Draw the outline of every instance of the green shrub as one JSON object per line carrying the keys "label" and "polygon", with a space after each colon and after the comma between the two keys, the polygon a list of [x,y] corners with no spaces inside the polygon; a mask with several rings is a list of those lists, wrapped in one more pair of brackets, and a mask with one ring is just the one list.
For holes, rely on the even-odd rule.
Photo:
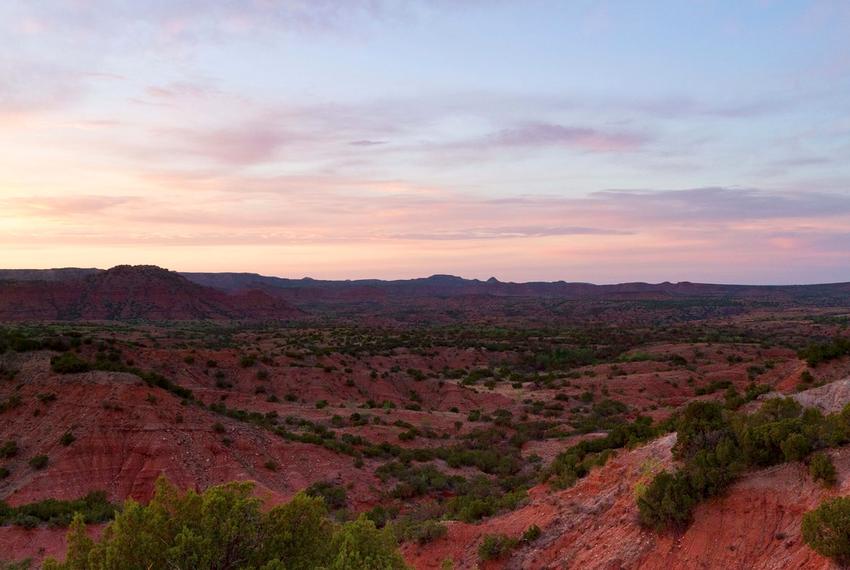
{"label": "green shrub", "polygon": [[398,551],[394,536],[388,528],[379,531],[370,520],[362,515],[356,520],[345,524],[335,533],[331,542],[332,561],[328,566],[328,570],[404,570],[408,568]]}
{"label": "green shrub", "polygon": [[809,470],[810,474],[815,481],[820,481],[827,486],[833,486],[837,481],[837,476],[835,467],[829,455],[820,452],[813,455],[809,464]]}
{"label": "green shrub", "polygon": [[28,558],[18,561],[4,561],[0,560],[0,570],[30,570],[32,567],[32,560]]}
{"label": "green shrub", "polygon": [[249,483],[231,483],[210,488],[201,494],[190,491],[182,493],[160,478],[153,498],[146,507],[128,499],[122,511],[103,531],[96,541],[87,535],[83,516],[75,516],[67,535],[68,548],[64,563],[49,559],[43,565],[44,570],[75,570],[87,568],[194,568],[206,570],[217,568],[261,568],[265,570],[283,570],[301,570],[324,568],[331,570],[404,570],[406,566],[388,529],[378,530],[365,516],[339,527],[330,521],[322,501],[299,493],[289,502],[266,511],[253,493],[253,485]]}
{"label": "green shrub", "polygon": [[478,551],[479,559],[483,561],[496,560],[504,556],[516,546],[517,541],[502,534],[490,534],[484,536],[479,546]]}
{"label": "green shrub", "polygon": [[632,423],[618,425],[611,429],[607,436],[581,442],[560,453],[548,468],[545,477],[554,488],[565,488],[571,486],[577,480],[585,476],[593,466],[598,466],[604,463],[610,455],[612,450],[635,444],[652,438],[660,433],[659,428],[653,426],[650,418],[644,417],[638,417]]}
{"label": "green shrub", "polygon": [[718,381],[716,380],[705,386],[695,389],[695,395],[699,396],[702,395],[711,394],[720,390],[727,389],[731,387],[731,382],[727,380],[725,381]]}
{"label": "green shrub", "polygon": [[397,508],[387,508],[382,505],[377,505],[365,513],[367,517],[374,523],[377,528],[384,528],[390,520],[397,514],[398,510]]}
{"label": "green shrub", "polygon": [[447,527],[439,521],[433,520],[426,520],[421,523],[412,526],[408,532],[406,538],[414,540],[421,545],[427,544],[445,536],[447,533]]}
{"label": "green shrub", "polygon": [[0,503],[0,524],[15,524],[30,527],[45,523],[54,526],[67,526],[71,521],[75,513],[79,513],[87,523],[103,522],[109,520],[113,517],[117,507],[109,502],[105,493],[101,491],[96,491],[76,500],[66,500],[48,499],[15,507],[9,507],[3,508],[3,503]]}
{"label": "green shrub", "polygon": [[850,338],[839,337],[825,343],[814,343],[799,351],[798,356],[806,361],[810,367],[815,367],[823,362],[839,358],[844,356],[850,354]]}
{"label": "green shrub", "polygon": [[328,481],[320,481],[309,486],[305,491],[306,496],[322,498],[327,508],[331,510],[341,509],[347,505],[347,494],[345,488],[335,483]]}
{"label": "green shrub", "polygon": [[671,474],[665,471],[657,475],[642,494],[638,498],[639,517],[642,524],[658,529],[667,528],[680,528],[685,526],[690,522],[693,509],[698,499],[686,475],[681,472]]}
{"label": "green shrub", "polygon": [[796,433],[789,436],[782,442],[781,447],[786,462],[800,461],[810,453],[811,449],[809,440],[803,435],[799,433]]}
{"label": "green shrub", "polygon": [[725,417],[723,408],[719,403],[698,401],[690,403],[676,421],[675,426],[677,434],[677,441],[673,449],[674,458],[685,459],[693,456],[700,450],[706,448],[709,442],[718,441],[721,436],[730,431],[730,427]]}
{"label": "green shrub", "polygon": [[[810,452],[824,447],[842,445],[850,441],[850,404],[839,414],[824,415],[815,408],[804,409],[790,397],[767,400],[758,411],[750,415],[726,413],[716,404],[702,402],[690,404],[674,422],[680,434],[673,455],[684,462],[683,467],[676,474],[662,473],[657,476],[638,500],[641,522],[657,528],[683,526],[689,522],[691,511],[696,502],[719,494],[745,469],[804,459]],[[835,476],[828,457],[820,457],[809,464],[813,475],[827,482]]]}
{"label": "green shrub", "polygon": [[0,458],[10,458],[16,456],[19,450],[18,446],[16,441],[12,440],[7,440],[0,448]]}
{"label": "green shrub", "polygon": [[466,482],[463,477],[455,476],[447,476],[432,465],[417,467],[410,465],[405,465],[399,462],[388,462],[376,469],[376,475],[384,481],[391,477],[396,479],[400,482],[390,493],[392,497],[406,500],[436,492],[460,492]]}
{"label": "green shrub", "polygon": [[66,447],[72,444],[76,439],[72,432],[66,431],[61,437],[59,441],[61,445],[66,446]]}
{"label": "green shrub", "polygon": [[52,392],[47,393],[39,393],[35,396],[41,403],[46,404],[53,402],[57,400],[57,395]]}
{"label": "green shrub", "polygon": [[29,460],[29,464],[33,469],[37,470],[41,470],[47,467],[49,460],[48,456],[44,455],[37,455]]}
{"label": "green shrub", "polygon": [[54,372],[62,374],[68,374],[85,372],[91,370],[91,364],[82,359],[75,353],[70,351],[62,354],[51,359],[51,368]]}
{"label": "green shrub", "polygon": [[818,508],[805,514],[802,521],[802,533],[804,541],[814,550],[822,555],[834,559],[840,566],[845,566],[850,563],[850,497],[839,497],[824,502]]}
{"label": "green shrub", "polygon": [[0,401],[0,413],[16,408],[22,404],[21,397],[17,394],[12,394],[5,400]]}
{"label": "green shrub", "polygon": [[669,357],[669,361],[676,366],[687,366],[688,364],[687,359],[680,355],[674,354]]}
{"label": "green shrub", "polygon": [[524,531],[521,539],[523,543],[528,543],[533,542],[541,536],[542,532],[538,525],[533,524]]}

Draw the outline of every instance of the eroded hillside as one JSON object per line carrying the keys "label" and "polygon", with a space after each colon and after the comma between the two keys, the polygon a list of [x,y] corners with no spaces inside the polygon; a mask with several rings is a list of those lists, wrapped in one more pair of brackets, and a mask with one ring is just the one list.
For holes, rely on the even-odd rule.
{"label": "eroded hillside", "polygon": [[[676,436],[664,422],[693,401],[716,401],[731,409],[754,410],[763,399],[792,393],[802,404],[833,412],[846,405],[848,357],[829,353],[814,367],[801,358],[798,349],[842,336],[842,313],[794,310],[789,313],[760,311],[721,319],[635,327],[581,323],[566,327],[468,325],[464,326],[239,325],[206,323],[17,325],[4,328],[0,372],[0,446],[4,446],[0,496],[13,510],[48,499],[72,500],[100,490],[116,505],[128,498],[147,501],[157,477],[164,476],[180,487],[201,490],[230,480],[255,480],[258,494],[271,505],[305,490],[325,499],[334,518],[347,521],[361,513],[396,530],[408,563],[417,568],[455,567],[558,568],[822,567],[829,564],[800,541],[801,514],[849,486],[850,461],[844,448],[832,451],[840,483],[828,491],[813,482],[799,462],[747,472],[721,496],[698,505],[691,526],[677,533],[649,531],[638,523],[635,496],[659,470],[676,467],[670,452]],[[64,553],[64,522],[14,515],[0,527],[0,551],[10,560]],[[550,471],[561,453],[584,442],[607,442],[585,454],[586,475],[554,484]],[[478,549],[488,534],[520,539],[534,525],[540,536],[518,542],[495,560],[484,562]]]}

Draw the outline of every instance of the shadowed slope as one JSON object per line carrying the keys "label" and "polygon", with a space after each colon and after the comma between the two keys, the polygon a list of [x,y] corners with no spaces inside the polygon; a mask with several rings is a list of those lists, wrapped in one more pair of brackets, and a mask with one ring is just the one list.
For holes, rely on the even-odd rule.
{"label": "shadowed slope", "polygon": [[109,270],[66,280],[48,281],[0,281],[0,320],[131,320],[136,319],[159,320],[240,319],[285,319],[297,316],[301,313],[284,301],[258,291],[247,291],[231,294],[192,283],[180,274],[153,266],[118,266]]}

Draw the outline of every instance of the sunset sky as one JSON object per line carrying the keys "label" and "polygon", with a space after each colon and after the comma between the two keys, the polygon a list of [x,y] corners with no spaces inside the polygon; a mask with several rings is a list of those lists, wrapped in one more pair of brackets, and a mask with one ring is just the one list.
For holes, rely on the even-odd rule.
{"label": "sunset sky", "polygon": [[182,271],[249,271],[290,277],[345,278],[405,278],[441,273],[508,280],[794,283],[850,281],[850,1],[835,1],[302,0],[182,1],[6,0],[0,2],[0,268],[107,267],[121,263],[151,263]]}

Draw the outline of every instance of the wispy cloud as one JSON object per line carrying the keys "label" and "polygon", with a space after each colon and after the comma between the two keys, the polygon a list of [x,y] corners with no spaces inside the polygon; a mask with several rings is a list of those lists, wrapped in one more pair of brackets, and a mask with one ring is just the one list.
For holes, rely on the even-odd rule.
{"label": "wispy cloud", "polygon": [[88,196],[52,196],[30,197],[14,197],[0,200],[0,204],[7,214],[13,212],[17,215],[38,218],[62,219],[101,213],[106,210],[118,207],[131,207],[131,203],[142,201],[138,198],[133,196],[105,196],[92,195]]}
{"label": "wispy cloud", "polygon": [[[6,199],[1,207],[27,223],[7,232],[0,217],[0,242],[8,247],[21,243],[36,247],[58,244],[108,248],[137,247],[154,248],[165,258],[186,248],[214,248],[238,251],[279,251],[283,256],[297,255],[301,267],[318,267],[316,259],[338,259],[339,271],[352,271],[351,260],[369,258],[385,264],[424,262],[433,254],[445,271],[464,261],[466,268],[486,267],[482,260],[494,255],[520,273],[481,269],[505,277],[595,280],[662,277],[706,280],[710,270],[717,276],[732,275],[730,267],[752,266],[773,279],[792,280],[790,274],[769,270],[779,260],[805,260],[809,267],[824,266],[818,275],[829,276],[836,264],[850,262],[850,194],[769,191],[762,189],[710,188],[600,192],[584,198],[524,195],[506,199],[473,198],[452,192],[423,193],[397,182],[292,177],[267,180],[235,175],[227,179],[202,178],[165,198],[164,194],[114,197],[83,196],[73,200],[56,197]],[[398,189],[389,196],[369,188],[389,183]],[[149,181],[182,185],[187,179],[161,177]],[[689,260],[700,258],[702,268],[695,272]],[[311,260],[293,252],[319,252]],[[282,266],[267,272],[290,274]]]}
{"label": "wispy cloud", "polygon": [[[149,41],[152,48],[176,44],[190,46],[202,41],[223,41],[233,38],[243,38],[262,32],[320,32],[353,33],[352,24],[377,20],[400,21],[419,18],[428,9],[457,10],[469,5],[482,4],[481,0],[417,0],[401,3],[390,0],[309,0],[287,0],[253,1],[236,3],[225,0],[201,0],[157,1],[140,3],[99,1],[13,4],[5,8],[5,27],[7,31],[28,35],[39,35],[62,32],[79,41],[101,40],[114,42]],[[137,24],[131,28],[136,37],[127,37],[125,23],[129,20]]]}
{"label": "wispy cloud", "polygon": [[148,96],[154,98],[162,100],[186,100],[195,105],[198,99],[202,99],[221,94],[220,90],[212,86],[201,83],[189,81],[179,81],[161,85],[150,85],[145,91]]}
{"label": "wispy cloud", "polygon": [[623,152],[639,149],[649,141],[649,137],[642,134],[593,128],[541,123],[533,123],[514,128],[505,129],[490,137],[485,141],[500,146],[564,146],[590,152]]}
{"label": "wispy cloud", "polygon": [[190,153],[203,156],[227,165],[249,164],[268,161],[274,158],[278,150],[284,145],[293,140],[284,132],[262,125],[255,125],[236,128],[227,128],[217,129],[205,132],[192,132],[184,133],[183,141],[186,145],[186,150]]}
{"label": "wispy cloud", "polygon": [[591,198],[605,207],[611,207],[635,219],[691,222],[697,220],[731,223],[735,221],[789,219],[850,215],[850,193],[828,193],[811,190],[788,192],[773,192],[750,188],[709,187],[680,190],[620,191],[604,191],[591,194]]}
{"label": "wispy cloud", "polygon": [[724,270],[732,264],[743,274],[768,275],[768,261],[845,268],[850,212],[846,8],[831,0],[803,5],[693,6],[693,11],[578,3],[465,0],[287,0],[63,1],[0,2],[0,233],[5,259],[26,247],[41,247],[38,258],[72,254],[121,256],[143,251],[152,257],[213,245],[235,258],[274,262],[382,274],[382,268],[419,272],[509,264],[540,277],[571,268],[591,281],[628,271]]}
{"label": "wispy cloud", "polygon": [[22,116],[43,111],[52,111],[67,105],[81,96],[86,83],[96,78],[86,73],[74,72],[55,65],[18,61],[12,58],[0,57],[0,115],[13,115]]}
{"label": "wispy cloud", "polygon": [[[166,199],[165,193],[143,196],[10,197],[3,201],[4,206],[32,219],[96,215],[107,210],[112,220],[124,220],[115,227],[152,223],[196,233],[199,227],[224,228],[249,234],[259,230],[280,236],[283,230],[318,239],[447,240],[502,240],[565,236],[614,237],[642,234],[711,232],[723,227],[728,232],[757,228],[766,235],[794,228],[804,228],[813,220],[831,221],[832,230],[850,229],[850,194],[802,191],[778,192],[758,189],[710,188],[597,192],[585,198],[525,195],[507,199],[472,198],[458,193],[424,191],[397,181],[292,177],[258,178],[243,176],[201,178],[163,175],[149,179],[155,185],[170,184],[179,189]],[[511,222],[521,218],[522,226]]]}
{"label": "wispy cloud", "polygon": [[497,240],[547,237],[556,236],[616,236],[629,235],[633,232],[611,229],[571,226],[552,227],[540,226],[525,226],[523,227],[494,227],[472,228],[448,231],[434,231],[427,233],[404,233],[384,236],[389,239],[414,240],[420,241]]}

